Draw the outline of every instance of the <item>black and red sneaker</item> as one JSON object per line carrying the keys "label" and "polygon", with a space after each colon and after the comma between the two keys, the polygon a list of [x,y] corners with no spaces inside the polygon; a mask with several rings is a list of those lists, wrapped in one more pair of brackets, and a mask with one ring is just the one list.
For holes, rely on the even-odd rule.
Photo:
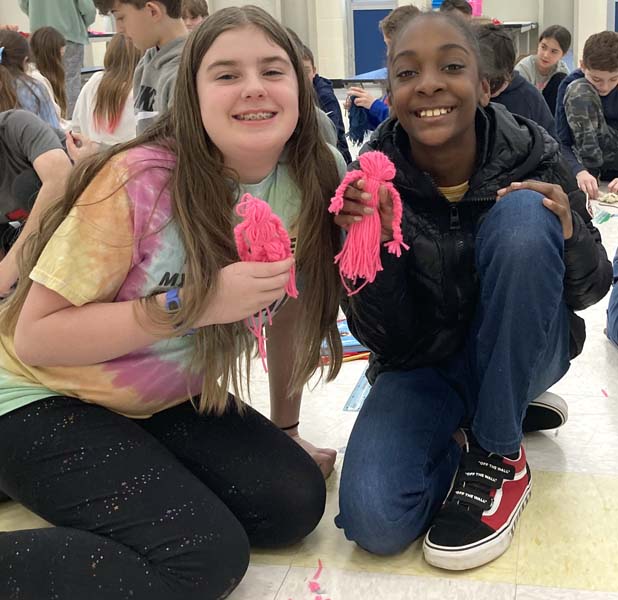
{"label": "black and red sneaker", "polygon": [[510,458],[486,452],[469,437],[464,447],[459,468],[448,496],[436,517],[424,540],[423,549],[426,561],[434,566],[450,570],[463,570],[482,566],[503,554],[510,545],[517,521],[530,496],[531,486],[531,477],[523,446],[516,457]]}

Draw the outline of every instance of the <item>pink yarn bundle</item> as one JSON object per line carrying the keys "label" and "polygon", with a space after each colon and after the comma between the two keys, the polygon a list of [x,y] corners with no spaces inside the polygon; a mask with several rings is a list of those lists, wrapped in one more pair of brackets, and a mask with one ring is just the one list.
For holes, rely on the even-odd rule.
{"label": "pink yarn bundle", "polygon": [[[236,213],[243,219],[234,229],[235,242],[241,261],[264,262],[275,262],[289,258],[292,254],[290,238],[279,217],[273,213],[268,203],[249,194],[245,194],[236,207]],[[257,339],[258,343],[258,351],[261,357],[264,368],[267,372],[266,357],[266,339],[263,332],[264,325],[263,310],[245,320],[247,326]],[[298,292],[295,281],[295,268],[292,264],[289,280],[285,288],[287,295],[293,298],[298,298]],[[272,324],[270,309],[266,307],[267,323]]]}
{"label": "pink yarn bundle", "polygon": [[[329,212],[337,214],[343,209],[345,190],[359,178],[365,181],[364,191],[371,194],[371,199],[363,203],[374,210],[374,214],[363,217],[361,221],[349,226],[348,233],[341,252],[335,257],[335,263],[339,265],[342,282],[349,296],[356,294],[366,285],[373,282],[378,272],[383,270],[380,255],[381,220],[379,210],[379,190],[382,185],[389,191],[393,204],[393,239],[385,243],[388,252],[400,257],[403,249],[408,250],[409,246],[404,243],[401,229],[402,209],[401,197],[391,181],[395,177],[396,171],[394,165],[386,155],[376,150],[359,155],[360,169],[348,173],[336,191],[329,208]],[[348,285],[347,280],[351,280],[353,287],[359,278],[365,281],[355,289]]]}

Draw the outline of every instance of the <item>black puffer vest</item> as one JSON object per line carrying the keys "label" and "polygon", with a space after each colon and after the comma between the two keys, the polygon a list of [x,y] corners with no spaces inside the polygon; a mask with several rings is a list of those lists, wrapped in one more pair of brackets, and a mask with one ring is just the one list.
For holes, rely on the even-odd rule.
{"label": "black puffer vest", "polygon": [[[569,195],[574,220],[574,236],[565,243],[565,299],[571,311],[571,357],[581,352],[585,337],[584,321],[573,313],[599,301],[609,289],[612,272],[598,232],[593,225],[585,204],[585,196],[577,190],[576,181],[565,168],[556,142],[532,121],[510,114],[499,104],[477,111],[477,166],[464,199],[455,204],[448,202],[427,173],[420,171],[411,160],[407,135],[396,120],[390,119],[381,126],[361,152],[379,150],[388,155],[398,169],[394,184],[401,195],[404,207],[402,226],[405,241],[413,249],[397,259],[382,250],[383,271],[378,274],[376,281],[354,296],[344,299],[343,305],[352,333],[373,352],[367,377],[372,381],[383,370],[406,370],[437,364],[462,347],[477,307],[479,283],[475,265],[475,239],[479,224],[495,203],[497,191],[515,181],[534,179],[560,184]],[[350,168],[359,168],[356,162]]]}

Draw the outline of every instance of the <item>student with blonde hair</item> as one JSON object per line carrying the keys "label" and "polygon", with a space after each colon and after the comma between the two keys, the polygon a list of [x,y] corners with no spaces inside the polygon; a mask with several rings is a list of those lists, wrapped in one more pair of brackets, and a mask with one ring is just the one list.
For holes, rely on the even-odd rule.
{"label": "student with blonde hair", "polygon": [[95,73],[82,88],[75,107],[72,124],[73,131],[82,133],[95,142],[107,145],[129,141],[136,137],[136,124],[133,106],[133,95],[132,84],[134,71],[140,58],[140,53],[130,40],[123,34],[116,34],[108,45],[104,59],[104,71]]}
{"label": "student with blonde hair", "polygon": [[[242,579],[249,561],[249,546],[278,547],[298,542],[317,526],[325,507],[325,475],[335,458],[298,437],[298,417],[302,387],[319,368],[323,339],[330,351],[328,379],[334,378],[341,364],[342,351],[336,323],[339,300],[339,276],[332,259],[340,244],[340,233],[326,209],[346,169],[342,157],[319,136],[312,90],[304,74],[300,53],[283,27],[264,10],[250,6],[217,10],[189,39],[181,59],[172,109],[137,139],[95,155],[75,167],[62,200],[46,216],[23,250],[18,287],[0,312],[0,484],[6,493],[57,527],[0,533],[0,597],[45,598],[52,592],[59,599],[203,600],[227,597]],[[235,205],[246,191],[267,201],[296,241],[295,257],[272,263],[240,261],[234,239]],[[272,422],[241,401],[245,367],[254,352],[255,340],[243,320],[281,300],[267,332]],[[285,299],[284,292],[294,261],[300,289],[298,300]]]}
{"label": "student with blonde hair", "polygon": [[29,38],[31,55],[30,75],[44,85],[53,103],[63,129],[67,129],[69,125],[67,121],[67,99],[63,58],[66,47],[66,41],[63,35],[52,27],[45,26],[38,29]]}

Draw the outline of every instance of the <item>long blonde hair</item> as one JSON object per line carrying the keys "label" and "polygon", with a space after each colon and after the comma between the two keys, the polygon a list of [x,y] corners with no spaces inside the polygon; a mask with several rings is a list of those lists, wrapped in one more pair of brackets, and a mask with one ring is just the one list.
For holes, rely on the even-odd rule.
{"label": "long blonde hair", "polygon": [[[177,325],[181,334],[203,314],[215,292],[220,269],[239,260],[233,237],[233,210],[237,195],[229,181],[238,181],[238,176],[224,165],[224,158],[203,127],[196,84],[196,75],[205,54],[219,35],[227,31],[250,26],[257,27],[286,52],[292,63],[299,86],[299,121],[286,146],[286,160],[302,198],[298,224],[299,235],[296,253],[296,266],[303,283],[299,300],[301,316],[295,326],[299,346],[295,354],[289,393],[298,392],[320,367],[320,348],[325,339],[330,357],[326,380],[335,378],[341,365],[342,351],[336,324],[340,292],[340,282],[333,259],[340,242],[340,232],[327,211],[328,202],[340,182],[334,156],[320,135],[310,85],[304,74],[301,56],[285,30],[265,11],[254,6],[220,9],[189,37],[182,56],[172,109],[135,141],[111,148],[76,167],[69,181],[65,196],[41,220],[40,231],[28,239],[20,260],[19,273],[29,273],[49,239],[94,177],[114,155],[144,144],[155,145],[173,153],[177,158],[169,183],[172,195],[173,217],[179,228],[186,253],[186,284],[182,308],[174,315],[165,312],[151,297],[141,301],[146,314],[155,325]],[[198,410],[222,413],[227,405],[227,390],[231,385],[238,399],[242,389],[241,372],[248,369],[255,341],[242,322],[201,328],[194,337],[194,364],[206,371]],[[4,308],[0,326],[8,332],[13,332],[31,283],[28,277],[21,277],[16,290]]]}
{"label": "long blonde hair", "polygon": [[115,34],[109,43],[104,58],[104,73],[98,86],[93,115],[95,130],[113,133],[119,125],[127,98],[132,89],[133,74],[140,58],[140,53],[130,40],[124,34]]}
{"label": "long blonde hair", "polygon": [[66,41],[63,35],[53,27],[46,26],[39,28],[33,32],[30,38],[30,44],[31,54],[38,70],[49,81],[51,85],[55,100],[61,110],[61,116],[66,119],[67,101],[65,81],[65,72],[62,55],[62,48],[66,46]]}

